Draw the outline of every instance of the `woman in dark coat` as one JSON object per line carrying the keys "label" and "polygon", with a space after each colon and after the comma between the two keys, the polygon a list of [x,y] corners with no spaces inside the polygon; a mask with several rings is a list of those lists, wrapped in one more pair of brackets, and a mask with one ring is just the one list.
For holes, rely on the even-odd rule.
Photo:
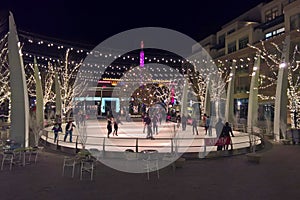
{"label": "woman in dark coat", "polygon": [[109,136],[112,132],[112,120],[109,118],[108,117],[107,124],[107,129],[108,133],[107,137],[109,138]]}
{"label": "woman in dark coat", "polygon": [[224,127],[223,128],[221,135],[221,137],[224,137],[225,150],[228,150],[229,144],[231,145],[231,150],[233,150],[233,147],[230,135],[230,133],[232,137],[234,137],[233,132],[231,127],[230,127],[228,122],[226,122]]}

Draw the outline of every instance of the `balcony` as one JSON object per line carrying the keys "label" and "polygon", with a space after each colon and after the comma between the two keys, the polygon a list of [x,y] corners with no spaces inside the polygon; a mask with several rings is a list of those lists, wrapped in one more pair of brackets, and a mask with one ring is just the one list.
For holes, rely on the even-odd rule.
{"label": "balcony", "polygon": [[261,24],[260,25],[255,28],[257,29],[262,29],[263,31],[267,29],[282,23],[284,23],[284,15],[281,15],[279,16],[274,19]]}

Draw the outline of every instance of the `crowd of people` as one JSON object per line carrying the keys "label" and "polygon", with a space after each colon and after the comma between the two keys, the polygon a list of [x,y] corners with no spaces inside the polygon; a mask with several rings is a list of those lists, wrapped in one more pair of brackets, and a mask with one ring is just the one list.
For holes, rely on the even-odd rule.
{"label": "crowd of people", "polygon": [[[232,129],[227,121],[224,125],[220,118],[214,126],[216,131],[216,135],[218,139],[217,146],[217,150],[228,150],[230,144],[232,151],[233,147],[231,137],[234,137]],[[154,139],[154,135],[158,135],[159,131],[158,125],[162,123],[162,115],[158,112],[152,112],[151,114],[145,113],[142,115],[143,131],[146,135],[146,139]],[[178,115],[176,119],[177,126],[178,130],[181,126],[182,131],[186,131],[187,125],[189,122],[192,127],[192,135],[199,135],[198,129],[199,129],[198,121],[196,118],[192,118],[188,117],[183,114],[182,116]],[[121,122],[119,117],[114,118],[109,116],[107,119],[107,137],[109,138],[112,132],[114,137],[114,135],[118,136],[118,129]],[[210,116],[205,113],[202,118],[202,126],[204,126],[205,135],[212,136],[212,122]]]}
{"label": "crowd of people", "polygon": [[[218,151],[224,150],[228,150],[230,145],[232,151],[233,147],[231,137],[234,137],[232,129],[228,122],[223,123],[220,118],[214,126],[216,132],[216,136],[218,139],[216,144]],[[159,131],[159,125],[161,125],[163,118],[160,112],[153,112],[150,114],[145,112],[142,116],[143,129],[143,133],[146,133],[146,139],[154,139],[154,135],[158,135]],[[178,115],[176,119],[177,126],[178,130],[181,126],[182,131],[186,131],[187,126],[188,122],[192,127],[192,135],[199,135],[198,129],[199,127],[197,118],[191,118],[183,114],[182,116]],[[107,136],[109,139],[111,132],[113,136],[118,136],[119,124],[123,124],[122,123],[119,116],[115,117],[109,116],[107,119]],[[65,129],[64,141],[65,143],[69,135],[69,142],[72,142],[73,129],[81,123],[82,123],[82,116],[76,118],[76,126],[72,120],[67,122]],[[204,126],[205,135],[212,136],[212,122],[210,116],[204,114],[202,118],[202,126]],[[61,125],[61,120],[57,120],[52,129],[54,135],[54,142],[57,142],[59,132],[63,132]]]}

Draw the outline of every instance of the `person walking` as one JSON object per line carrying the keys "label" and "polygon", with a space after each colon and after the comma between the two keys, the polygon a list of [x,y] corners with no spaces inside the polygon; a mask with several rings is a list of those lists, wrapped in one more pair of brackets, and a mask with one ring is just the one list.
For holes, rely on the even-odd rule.
{"label": "person walking", "polygon": [[221,137],[224,137],[225,150],[228,150],[229,145],[231,145],[231,150],[233,150],[233,146],[232,141],[230,135],[230,133],[232,137],[234,137],[233,132],[231,127],[230,127],[228,122],[226,122],[225,125],[222,130],[222,134]]}
{"label": "person walking", "polygon": [[58,137],[58,133],[61,132],[62,132],[62,130],[61,125],[60,127],[58,123],[55,123],[52,129],[54,133],[54,143],[55,143]]}
{"label": "person walking", "polygon": [[114,135],[118,136],[118,123],[119,123],[117,119],[115,119],[114,122],[114,126],[113,137]]}
{"label": "person walking", "polygon": [[193,136],[194,134],[198,135],[197,122],[196,118],[193,118],[192,122],[192,126]]}
{"label": "person walking", "polygon": [[72,138],[73,128],[77,128],[76,127],[73,123],[73,121],[69,121],[66,126],[64,140],[65,143],[66,141],[66,139],[69,134],[70,136],[69,141],[72,142]]}

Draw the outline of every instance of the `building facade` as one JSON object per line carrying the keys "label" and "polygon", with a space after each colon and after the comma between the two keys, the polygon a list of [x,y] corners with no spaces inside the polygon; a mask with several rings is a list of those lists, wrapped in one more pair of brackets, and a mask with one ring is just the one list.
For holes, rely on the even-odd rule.
{"label": "building facade", "polygon": [[[236,123],[246,123],[248,114],[248,107],[251,79],[256,61],[260,56],[260,68],[258,95],[258,121],[260,125],[271,129],[274,118],[274,109],[277,80],[277,76],[280,63],[285,51],[289,51],[289,65],[298,65],[300,58],[297,49],[300,39],[300,0],[274,0],[267,3],[261,3],[233,20],[222,26],[218,32],[213,34],[202,40],[192,48],[194,57],[202,54],[203,49],[207,51],[218,68],[225,73],[229,73],[235,67],[234,88],[234,112]],[[288,35],[290,39],[290,49],[284,49],[284,41]],[[298,78],[299,70],[294,70],[292,74]],[[290,119],[290,113],[287,114],[288,124],[294,123]],[[200,43],[202,48],[198,48]]]}

